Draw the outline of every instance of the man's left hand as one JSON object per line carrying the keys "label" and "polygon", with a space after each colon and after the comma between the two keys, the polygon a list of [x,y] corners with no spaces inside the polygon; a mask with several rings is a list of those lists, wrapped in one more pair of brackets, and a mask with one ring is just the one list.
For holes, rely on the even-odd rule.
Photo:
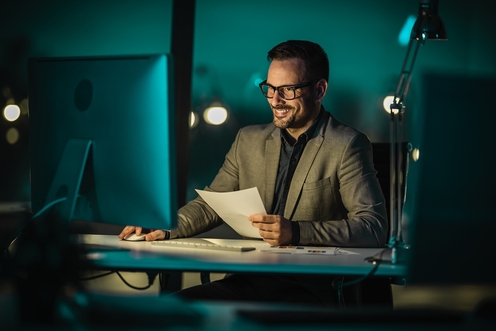
{"label": "man's left hand", "polygon": [[284,245],[290,244],[292,239],[292,230],[291,221],[279,215],[271,215],[258,214],[254,215],[251,215],[247,218],[251,221],[253,226],[258,228],[260,234],[264,241],[268,243],[273,246]]}

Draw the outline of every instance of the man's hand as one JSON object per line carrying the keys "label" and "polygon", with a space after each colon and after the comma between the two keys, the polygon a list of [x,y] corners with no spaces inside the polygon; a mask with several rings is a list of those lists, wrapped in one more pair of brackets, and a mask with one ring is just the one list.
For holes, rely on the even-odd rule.
{"label": "man's hand", "polygon": [[255,215],[250,215],[248,218],[252,223],[253,226],[258,228],[260,234],[264,241],[268,243],[273,246],[283,245],[290,244],[292,240],[292,230],[291,221],[279,215],[271,215],[257,214]]}
{"label": "man's hand", "polygon": [[[165,231],[161,230],[151,230],[145,237],[146,241],[149,241],[160,240],[164,239],[166,234]],[[135,233],[137,234],[135,235],[139,235],[141,234],[143,230],[141,227],[133,226],[126,226],[119,235],[119,239],[124,239],[124,237],[130,234]]]}

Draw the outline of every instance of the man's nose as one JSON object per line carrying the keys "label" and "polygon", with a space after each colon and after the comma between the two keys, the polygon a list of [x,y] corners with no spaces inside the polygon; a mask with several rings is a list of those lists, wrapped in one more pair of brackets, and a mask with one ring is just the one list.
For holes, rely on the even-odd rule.
{"label": "man's nose", "polygon": [[285,101],[280,95],[278,90],[275,90],[273,96],[271,100],[271,104],[272,106],[281,105],[279,104],[285,103]]}

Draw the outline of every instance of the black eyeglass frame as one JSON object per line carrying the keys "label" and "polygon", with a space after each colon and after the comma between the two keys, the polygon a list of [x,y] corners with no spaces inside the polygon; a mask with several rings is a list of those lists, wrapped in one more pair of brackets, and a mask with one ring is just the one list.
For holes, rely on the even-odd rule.
{"label": "black eyeglass frame", "polygon": [[[264,91],[264,90],[262,86],[268,86],[274,89],[274,94],[277,89],[277,93],[278,92],[280,97],[285,100],[292,100],[297,98],[296,93],[297,89],[311,85],[319,81],[320,80],[312,80],[304,83],[293,85],[284,85],[276,87],[269,84],[267,84],[267,80],[265,80],[259,84],[259,86],[263,95],[267,98],[273,98],[273,96],[268,96]],[[286,98],[284,95],[284,91],[282,94],[280,90],[282,88],[291,88],[294,94],[294,98]]]}

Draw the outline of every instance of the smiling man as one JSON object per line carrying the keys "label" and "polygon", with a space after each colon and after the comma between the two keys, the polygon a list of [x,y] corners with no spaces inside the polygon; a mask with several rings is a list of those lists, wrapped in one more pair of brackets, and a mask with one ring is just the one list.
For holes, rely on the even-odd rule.
{"label": "smiling man", "polygon": [[[320,45],[309,41],[291,40],[276,46],[268,52],[269,65],[267,80],[260,84],[261,92],[267,99],[273,114],[273,122],[269,124],[248,126],[239,131],[221,169],[206,190],[225,192],[257,187],[268,215],[251,215],[248,219],[259,231],[262,238],[273,246],[289,244],[352,247],[383,247],[386,241],[387,227],[385,203],[373,164],[371,144],[366,135],[340,122],[322,107],[322,101],[328,90],[329,63],[327,55]],[[234,274],[217,281],[183,290],[177,294],[183,297],[193,299],[285,302],[300,302],[328,306],[334,305],[336,301],[333,295],[332,277],[323,276]],[[178,228],[171,231],[157,230],[147,234],[146,240],[187,237],[199,234],[220,225],[224,222],[199,196],[178,211]],[[121,238],[130,233],[140,233],[142,229],[128,226],[120,234]]]}

